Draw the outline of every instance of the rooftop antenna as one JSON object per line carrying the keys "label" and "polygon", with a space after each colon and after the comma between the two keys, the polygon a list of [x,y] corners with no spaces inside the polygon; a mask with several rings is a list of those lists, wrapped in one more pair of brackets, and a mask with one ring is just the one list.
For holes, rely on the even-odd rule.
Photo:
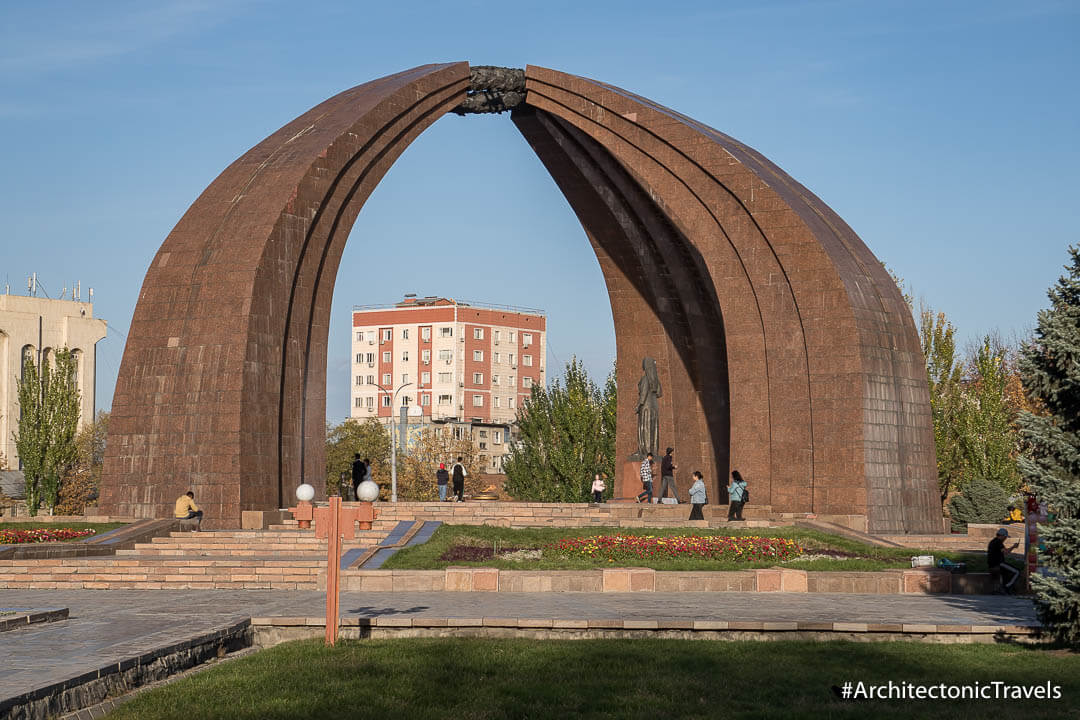
{"label": "rooftop antenna", "polygon": [[68,287],[64,286],[59,296],[58,297],[59,300],[63,300],[67,292],[67,288]]}
{"label": "rooftop antenna", "polygon": [[91,286],[88,290],[88,301],[92,302],[93,300],[94,294],[94,290]]}
{"label": "rooftop antenna", "polygon": [[37,287],[37,275],[35,271],[28,279],[28,291],[31,297],[36,297]]}
{"label": "rooftop antenna", "polygon": [[77,302],[81,300],[81,281],[77,281],[75,285],[74,294],[74,298]]}

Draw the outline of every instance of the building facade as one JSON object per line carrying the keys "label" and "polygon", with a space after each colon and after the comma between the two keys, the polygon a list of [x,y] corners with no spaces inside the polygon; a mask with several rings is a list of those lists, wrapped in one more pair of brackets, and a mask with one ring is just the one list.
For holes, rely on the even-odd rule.
{"label": "building facade", "polygon": [[353,309],[350,417],[359,420],[374,418],[386,423],[397,422],[406,407],[410,425],[450,424],[458,438],[468,432],[486,460],[486,471],[499,472],[519,406],[531,393],[531,388],[545,382],[546,348],[546,317],[540,311],[504,306],[481,305],[437,297],[418,298],[407,296],[403,302],[388,306],[366,306]]}
{"label": "building facade", "polygon": [[66,348],[72,351],[75,357],[76,381],[81,401],[80,426],[92,421],[95,411],[96,343],[106,336],[107,322],[93,317],[92,303],[3,294],[0,298],[0,450],[9,469],[20,468],[13,435],[17,428],[20,415],[17,382],[22,372],[24,357],[31,357],[36,362],[47,362],[55,351]]}

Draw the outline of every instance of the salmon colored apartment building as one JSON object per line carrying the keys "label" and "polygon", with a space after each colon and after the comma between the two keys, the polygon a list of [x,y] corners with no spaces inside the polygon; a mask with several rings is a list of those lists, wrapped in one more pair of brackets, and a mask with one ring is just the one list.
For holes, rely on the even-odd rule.
{"label": "salmon colored apartment building", "polygon": [[410,423],[448,423],[471,426],[470,433],[485,459],[488,470],[501,471],[501,456],[506,453],[517,411],[534,386],[545,383],[546,318],[540,310],[470,303],[444,298],[406,296],[402,302],[386,306],[358,306],[353,308],[350,417],[361,421],[372,417],[389,424],[400,417],[401,408],[407,406]]}

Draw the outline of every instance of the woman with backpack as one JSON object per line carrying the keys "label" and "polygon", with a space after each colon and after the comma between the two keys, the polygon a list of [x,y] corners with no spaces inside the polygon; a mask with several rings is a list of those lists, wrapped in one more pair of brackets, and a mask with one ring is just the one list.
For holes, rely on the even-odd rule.
{"label": "woman with backpack", "polygon": [[742,511],[744,506],[749,499],[749,495],[746,482],[738,471],[734,470],[731,474],[732,478],[732,483],[728,486],[729,502],[728,520],[743,520]]}

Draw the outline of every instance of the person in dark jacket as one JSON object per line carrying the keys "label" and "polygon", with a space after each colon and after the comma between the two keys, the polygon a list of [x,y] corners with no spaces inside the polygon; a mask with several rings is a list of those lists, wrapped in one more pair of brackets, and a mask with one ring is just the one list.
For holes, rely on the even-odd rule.
{"label": "person in dark jacket", "polygon": [[440,463],[436,476],[440,501],[445,502],[447,497],[447,487],[449,480],[449,474],[446,469],[444,463]]}
{"label": "person in dark jacket", "polygon": [[457,502],[463,502],[464,482],[467,472],[462,462],[462,457],[458,457],[452,469],[452,474],[453,490],[456,496]]}
{"label": "person in dark jacket", "polygon": [[352,465],[352,479],[353,499],[358,500],[358,488],[361,482],[364,480],[367,473],[367,469],[359,453],[355,453]]}
{"label": "person in dark jacket", "polygon": [[[997,532],[995,538],[990,541],[987,548],[987,564],[990,575],[998,579],[1000,587],[995,589],[995,593],[1009,593],[1020,574],[1018,570],[1004,562],[1006,552],[1011,552],[1019,546],[1019,540],[1006,550],[1004,542],[1009,535],[1007,528],[1000,528]],[[1005,581],[1008,574],[1009,579]]]}
{"label": "person in dark jacket", "polygon": [[662,481],[659,496],[661,503],[666,496],[668,488],[670,488],[672,496],[678,504],[678,499],[674,479],[674,471],[678,468],[673,459],[673,447],[668,447],[661,461],[661,471]]}

